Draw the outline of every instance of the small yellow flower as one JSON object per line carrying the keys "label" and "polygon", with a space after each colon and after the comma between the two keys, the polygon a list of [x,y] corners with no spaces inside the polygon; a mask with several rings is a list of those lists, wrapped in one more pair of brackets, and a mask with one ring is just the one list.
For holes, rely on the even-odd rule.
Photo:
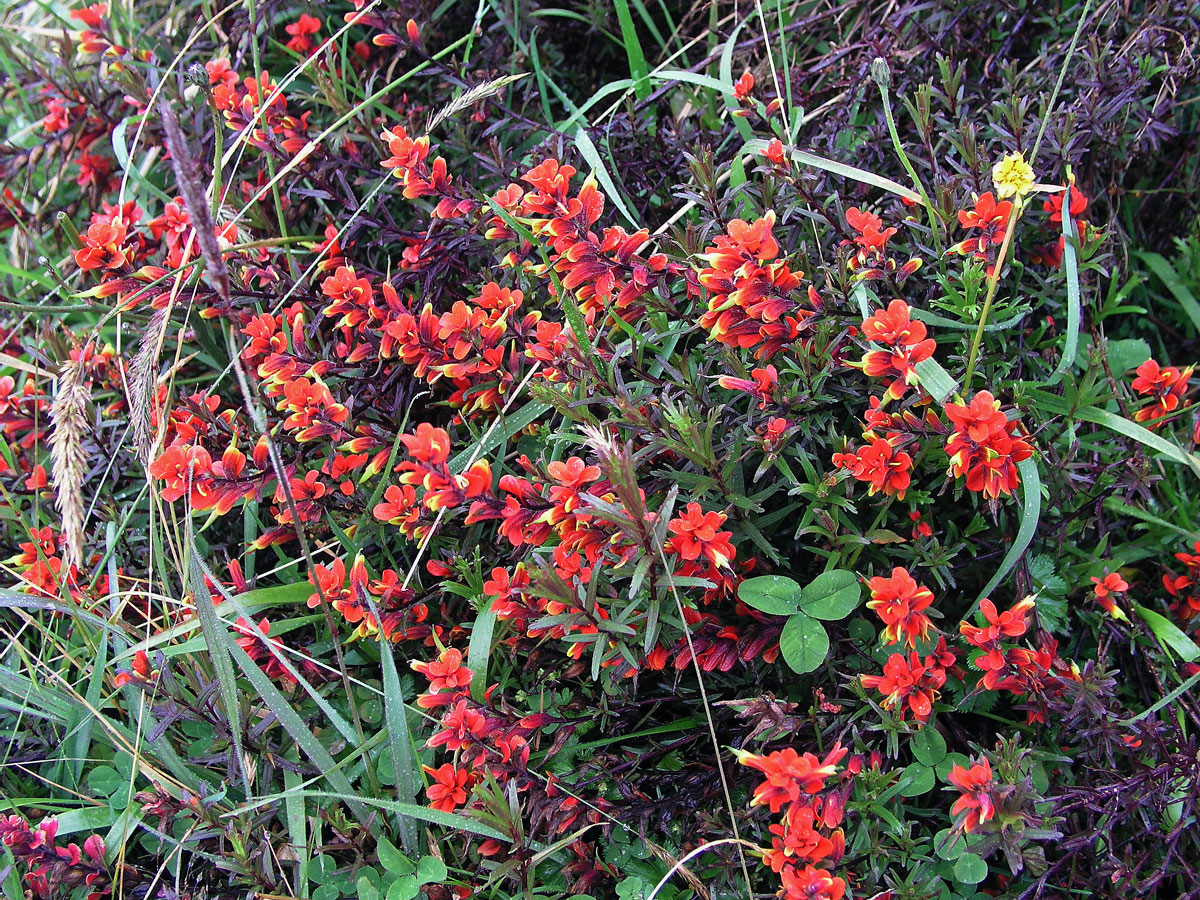
{"label": "small yellow flower", "polygon": [[1005,156],[993,167],[992,175],[998,198],[1004,199],[1015,195],[1019,196],[1028,193],[1034,183],[1034,172],[1019,151]]}

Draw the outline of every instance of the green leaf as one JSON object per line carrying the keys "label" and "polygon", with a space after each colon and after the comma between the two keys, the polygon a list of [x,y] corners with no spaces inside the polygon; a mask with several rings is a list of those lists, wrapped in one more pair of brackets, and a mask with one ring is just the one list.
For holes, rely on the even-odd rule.
{"label": "green leaf", "polygon": [[852,571],[836,569],[821,574],[804,588],[801,594],[800,605],[802,611],[812,617],[828,621],[836,621],[844,618],[856,609],[861,599],[861,590],[857,576]]}
{"label": "green leaf", "polygon": [[998,569],[979,594],[976,602],[988,596],[995,587],[999,585],[1020,559],[1033,539],[1040,518],[1041,502],[1041,484],[1035,460],[1031,457],[1016,464],[1020,475],[1023,501],[1020,525],[1016,539],[1003,558]]}
{"label": "green leaf", "polygon": [[407,875],[399,878],[394,881],[389,888],[386,895],[386,900],[412,900],[419,894],[419,886],[417,878],[412,875]]}
{"label": "green leaf", "polygon": [[914,756],[916,760],[930,767],[935,767],[947,756],[947,746],[944,738],[936,728],[927,725],[917,732],[910,744]]}
{"label": "green leaf", "polygon": [[471,631],[467,657],[467,667],[474,673],[470,687],[472,696],[476,701],[482,701],[486,689],[488,664],[497,617],[491,598],[485,598],[486,606],[479,614]]}
{"label": "green leaf", "polygon": [[985,860],[975,853],[964,853],[956,862],[954,868],[954,876],[956,881],[963,884],[978,884],[986,878],[988,873],[988,866]]}
{"label": "green leaf", "polygon": [[[802,150],[794,149],[788,152],[792,162],[800,166],[807,166],[817,168],[893,193],[917,203],[923,202],[919,194],[892,180],[860,168],[831,160]],[[768,146],[768,140],[756,139],[746,142],[743,152],[757,156],[762,154]]]}
{"label": "green leaf", "polygon": [[407,875],[412,874],[417,870],[411,860],[402,853],[385,837],[380,836],[377,843],[377,852],[380,864],[388,872],[394,875]]}
{"label": "green leaf", "polygon": [[1066,278],[1068,315],[1067,332],[1062,357],[1047,384],[1052,385],[1057,384],[1070,369],[1074,363],[1077,352],[1079,334],[1082,315],[1078,263],[1075,243],[1078,236],[1075,233],[1073,217],[1069,214],[1070,200],[1069,196],[1064,199],[1062,221],[1063,247],[1063,265]]}
{"label": "green leaf", "polygon": [[1161,615],[1134,602],[1133,608],[1146,624],[1159,642],[1185,661],[1193,662],[1200,658],[1200,646],[1169,620]]}
{"label": "green leaf", "polygon": [[1144,261],[1151,270],[1163,283],[1174,296],[1195,328],[1200,334],[1200,304],[1174,268],[1162,255],[1156,253],[1136,252],[1137,256]]}
{"label": "green leaf", "polygon": [[634,23],[628,0],[616,0],[615,5],[623,43],[628,59],[630,74],[635,83],[634,87],[637,100],[644,100],[649,96],[650,88],[647,77],[649,69]]}
{"label": "green leaf", "polygon": [[921,385],[937,402],[942,403],[959,389],[958,383],[933,357],[916,362],[914,369]]}
{"label": "green leaf", "polygon": [[914,797],[922,795],[932,790],[936,784],[935,772],[932,767],[921,762],[914,762],[904,769],[901,776],[902,783],[906,781],[899,794],[904,797]]}
{"label": "green leaf", "polygon": [[1152,354],[1151,348],[1145,340],[1138,338],[1108,341],[1106,349],[1109,366],[1115,376],[1120,376],[1136,368],[1151,358]]}
{"label": "green leaf", "polygon": [[434,856],[425,856],[419,860],[416,873],[417,878],[420,884],[436,884],[445,881],[448,876],[448,870],[444,862]]}
{"label": "green leaf", "polygon": [[936,833],[934,840],[935,853],[944,860],[953,861],[962,856],[966,848],[966,842],[963,835],[950,828],[945,828]]}
{"label": "green leaf", "polygon": [[774,615],[791,615],[797,612],[800,606],[802,593],[800,585],[791,578],[775,575],[764,575],[750,578],[742,581],[738,588],[738,596],[741,601],[752,608]]}
{"label": "green leaf", "polygon": [[825,659],[829,649],[829,638],[823,626],[815,619],[803,613],[796,613],[789,618],[785,624],[780,636],[780,649],[784,659],[791,669],[798,674],[805,674],[813,671],[820,666]]}

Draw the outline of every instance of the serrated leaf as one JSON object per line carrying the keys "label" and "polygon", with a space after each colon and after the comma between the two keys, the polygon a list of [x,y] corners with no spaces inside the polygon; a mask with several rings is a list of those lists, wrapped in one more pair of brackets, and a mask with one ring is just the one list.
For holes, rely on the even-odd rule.
{"label": "serrated leaf", "polygon": [[805,587],[801,594],[800,607],[803,612],[815,618],[830,621],[843,619],[856,609],[861,599],[861,590],[857,576],[852,571],[836,569],[821,574]]}
{"label": "serrated leaf", "polygon": [[741,601],[752,608],[774,615],[792,615],[799,610],[802,593],[800,585],[791,578],[775,575],[764,575],[743,580],[738,588],[738,596]]}
{"label": "serrated leaf", "polygon": [[826,631],[819,621],[803,613],[796,613],[790,617],[785,624],[780,636],[780,648],[782,656],[791,669],[798,674],[805,674],[813,671],[820,666],[827,656],[829,648],[829,639]]}

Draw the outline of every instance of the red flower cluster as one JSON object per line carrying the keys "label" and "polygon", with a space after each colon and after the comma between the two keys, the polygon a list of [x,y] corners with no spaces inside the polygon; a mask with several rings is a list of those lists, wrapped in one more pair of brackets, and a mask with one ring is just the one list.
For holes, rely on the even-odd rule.
{"label": "red flower cluster", "polygon": [[1023,636],[1028,628],[1027,616],[1036,603],[1032,597],[1026,597],[1004,612],[999,612],[989,598],[980,602],[980,613],[985,621],[984,627],[961,622],[960,632],[969,645],[983,652],[973,655],[971,665],[983,673],[976,689],[1006,691],[1018,696],[1029,696],[1040,704],[1027,708],[1028,721],[1044,721],[1044,700],[1062,692],[1065,680],[1078,680],[1077,672],[1057,655],[1057,642],[1044,633],[1040,634],[1037,648],[1007,645],[1006,641]]}
{"label": "red flower cluster", "polygon": [[862,322],[862,337],[888,349],[868,351],[859,363],[853,364],[870,377],[886,379],[884,400],[897,399],[903,396],[908,386],[917,380],[915,364],[932,357],[937,342],[927,336],[926,326],[921,322],[912,320],[910,307],[903,300],[892,300],[886,310],[877,311]]}
{"label": "red flower cluster", "polygon": [[[604,198],[592,178],[585,181],[576,195],[572,197],[570,183],[577,169],[549,157],[522,176],[528,190],[515,183],[496,193],[492,200],[543,243],[551,268],[561,276],[561,287],[574,293],[584,311],[599,314],[611,307],[616,315],[629,322],[639,317],[649,299],[668,275],[678,274],[678,267],[668,266],[665,254],[642,255],[640,251],[651,241],[648,228],[631,233],[618,226],[605,227],[599,234],[594,229],[604,209]],[[506,256],[505,265],[521,265],[526,272],[548,279],[545,263],[533,261],[534,248],[527,240],[520,240],[518,250]],[[488,220],[486,236],[491,240],[514,241],[518,236],[504,218],[498,215]]]}
{"label": "red flower cluster", "polygon": [[890,577],[880,576],[871,578],[868,583],[872,598],[866,605],[880,616],[885,626],[883,636],[885,644],[895,644],[902,640],[910,648],[915,648],[918,639],[925,640],[933,624],[924,611],[930,607],[934,599],[931,591],[926,586],[918,585],[905,568],[894,567]]}
{"label": "red flower cluster", "polygon": [[1185,566],[1184,574],[1177,575],[1169,570],[1163,575],[1164,587],[1174,600],[1173,611],[1181,620],[1189,623],[1200,615],[1200,541],[1196,541],[1193,547],[1194,552],[1190,553],[1185,551],[1177,552],[1174,557]]}
{"label": "red flower cluster", "polygon": [[1000,410],[1000,403],[987,391],[981,391],[974,396],[968,405],[947,404],[945,411],[955,429],[947,440],[946,451],[950,459],[950,474],[955,477],[966,475],[966,489],[982,493],[989,499],[1012,493],[1021,482],[1015,464],[1032,456],[1032,447],[1025,439],[1015,435],[1016,421],[1010,421]]}
{"label": "red flower cluster", "polygon": [[87,900],[98,900],[112,892],[105,857],[105,845],[101,836],[93,834],[84,841],[82,848],[74,843],[63,846],[56,846],[58,820],[50,817],[34,828],[20,815],[0,816],[0,842],[26,870],[24,877],[28,895],[43,900],[69,895],[73,888],[82,885],[88,886]]}
{"label": "red flower cluster", "polygon": [[901,721],[910,711],[918,724],[928,723],[934,704],[946,680],[947,670],[955,664],[955,652],[947,647],[944,637],[940,638],[932,653],[924,656],[912,651],[907,658],[903,653],[893,653],[885,663],[882,675],[860,675],[864,688],[877,690],[885,696],[881,706],[885,709],[898,709]]}
{"label": "red flower cluster", "polygon": [[814,288],[809,288],[806,305],[793,298],[800,287],[803,273],[792,271],[786,261],[775,262],[781,250],[772,233],[775,222],[775,213],[770,212],[751,224],[737,218],[730,222],[726,234],[718,237],[702,256],[709,266],[699,272],[699,283],[710,291],[707,310],[698,321],[709,332],[711,340],[736,348],[753,349],[757,358],[768,359],[798,339],[805,322],[821,307],[821,301]]}
{"label": "red flower cluster", "polygon": [[810,753],[799,754],[791,747],[764,755],[735,750],[740,763],[763,772],[765,779],[755,790],[752,805],[766,805],[774,815],[783,812],[780,822],[770,825],[771,849],[763,852],[763,861],[781,877],[783,900],[840,899],[845,891],[845,881],[816,866],[817,862],[836,865],[845,852],[844,834],[840,826],[844,816],[844,805],[853,785],[848,781],[840,788],[826,792],[826,782],[837,775],[837,765],[845,756],[848,750],[836,744],[823,761]]}
{"label": "red flower cluster", "polygon": [[1165,423],[1154,421],[1190,405],[1182,400],[1194,369],[1190,366],[1181,370],[1174,366],[1162,367],[1154,359],[1150,359],[1137,368],[1137,376],[1132,383],[1133,390],[1152,401],[1135,412],[1136,421],[1149,423],[1147,427],[1155,431]]}
{"label": "red flower cluster", "polygon": [[1013,209],[1013,203],[1007,200],[997,201],[993,193],[989,191],[976,198],[974,209],[958,211],[959,224],[964,228],[977,233],[948,249],[948,253],[967,255],[988,263],[987,271],[990,276],[993,272],[995,255],[1005,239],[1009,220]]}
{"label": "red flower cluster", "polygon": [[878,215],[852,207],[846,210],[846,222],[855,233],[851,240],[841,242],[854,249],[847,262],[850,270],[858,280],[871,281],[893,278],[897,286],[901,285],[906,279],[920,268],[921,259],[914,258],[901,265],[887,254],[887,241],[897,233],[896,227],[883,228],[883,221]]}
{"label": "red flower cluster", "polygon": [[996,789],[989,760],[985,756],[980,762],[967,767],[955,764],[949,772],[948,779],[952,785],[960,791],[961,795],[952,806],[951,815],[955,817],[965,813],[955,827],[969,833],[980,825],[992,819],[996,810],[994,795]]}

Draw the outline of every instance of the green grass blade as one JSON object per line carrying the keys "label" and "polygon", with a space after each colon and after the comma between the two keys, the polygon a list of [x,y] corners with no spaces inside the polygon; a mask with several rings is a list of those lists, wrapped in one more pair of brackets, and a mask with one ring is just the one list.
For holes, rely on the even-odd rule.
{"label": "green grass blade", "polygon": [[1200,334],[1200,304],[1174,268],[1161,254],[1148,252],[1136,252],[1136,256],[1141,259],[1167,288],[1175,298],[1196,329]]}
{"label": "green grass blade", "polygon": [[[890,192],[916,203],[924,202],[919,194],[890,179],[857,167],[827,159],[805,151],[794,149],[787,151],[792,161],[797,165],[814,167],[838,175]],[[769,143],[762,139],[754,139],[746,143],[743,152],[757,156],[763,154]]]}
{"label": "green grass blade", "polygon": [[1017,467],[1021,477],[1022,495],[1022,508],[1020,524],[1016,539],[1003,558],[998,569],[978,595],[975,606],[998,586],[1015,566],[1030,544],[1036,532],[1040,518],[1041,504],[1041,483],[1035,459],[1031,457],[1018,463]]}
{"label": "green grass blade", "polygon": [[650,90],[648,79],[649,68],[636,29],[628,0],[614,0],[624,46],[628,59],[631,77],[634,82],[635,94],[639,100],[644,100],[649,96]]}
{"label": "green grass blade", "polygon": [[1064,200],[1063,229],[1063,264],[1066,277],[1068,312],[1068,323],[1065,347],[1059,363],[1047,384],[1056,385],[1070,369],[1076,358],[1082,314],[1081,293],[1079,279],[1078,258],[1076,248],[1077,237],[1069,210],[1070,205],[1069,197]]}

